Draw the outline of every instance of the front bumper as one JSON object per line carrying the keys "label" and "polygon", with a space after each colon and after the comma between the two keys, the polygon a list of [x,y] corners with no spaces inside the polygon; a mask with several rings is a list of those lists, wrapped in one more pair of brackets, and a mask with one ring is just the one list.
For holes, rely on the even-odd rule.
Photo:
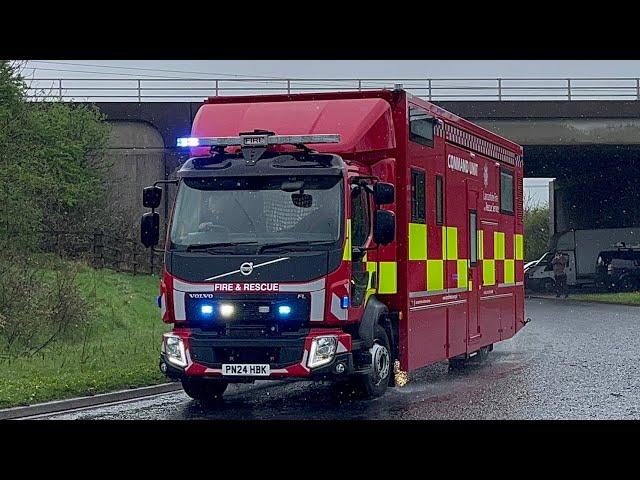
{"label": "front bumper", "polygon": [[[171,379],[180,380],[186,377],[201,377],[220,378],[230,382],[250,382],[258,380],[293,378],[312,380],[328,379],[342,377],[356,372],[351,336],[338,329],[312,329],[307,335],[282,337],[240,338],[211,335],[197,331],[175,329],[171,334],[180,336],[184,343],[187,367],[180,367],[168,361],[166,354],[161,351],[160,362],[161,370]],[[332,361],[319,367],[309,368],[308,363],[313,338],[334,334],[338,339],[338,347]],[[270,376],[223,376],[222,371],[222,363],[229,364],[270,364]],[[337,365],[341,363],[344,369],[338,374]]]}

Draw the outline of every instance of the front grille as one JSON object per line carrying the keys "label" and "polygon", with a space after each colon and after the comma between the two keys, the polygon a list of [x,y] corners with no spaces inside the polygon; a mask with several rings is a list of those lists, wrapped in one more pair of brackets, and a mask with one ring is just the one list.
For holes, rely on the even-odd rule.
{"label": "front grille", "polygon": [[301,362],[304,350],[304,337],[276,340],[265,346],[263,341],[254,341],[231,339],[203,334],[195,334],[190,337],[190,355],[193,360],[210,368],[219,368],[222,363],[249,363],[268,364],[273,368],[279,368]]}

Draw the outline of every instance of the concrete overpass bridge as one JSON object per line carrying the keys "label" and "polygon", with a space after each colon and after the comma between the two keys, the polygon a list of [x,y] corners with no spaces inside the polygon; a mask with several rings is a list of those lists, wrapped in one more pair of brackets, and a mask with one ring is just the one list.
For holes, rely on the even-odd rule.
{"label": "concrete overpass bridge", "polygon": [[[518,87],[516,82],[527,79],[492,79],[498,83],[488,87],[468,79],[459,80],[451,79],[446,87],[438,86],[435,80],[419,80],[428,86],[415,87],[414,80],[397,80],[408,90],[523,145],[525,152],[525,177],[555,177],[551,206],[554,213],[554,229],[622,227],[640,225],[640,203],[637,196],[640,189],[640,79],[565,79],[559,85]],[[252,92],[275,93],[276,88],[267,88],[267,92],[254,85],[223,89],[220,81],[207,81],[214,87],[164,87],[164,95],[149,95],[138,80],[133,95],[107,90],[110,95],[96,95],[94,90],[91,98],[113,126],[110,157],[114,163],[113,175],[117,181],[113,191],[114,201],[131,210],[133,214],[140,212],[140,188],[169,174],[178,163],[179,153],[174,146],[176,137],[188,135],[195,114],[202,101],[193,101],[214,94],[239,94]],[[302,91],[346,90],[338,87],[297,87],[287,79],[282,93]],[[78,96],[70,97],[61,88],[56,99],[65,101],[76,100]],[[372,88],[365,80],[353,80],[359,89]],[[188,89],[188,95],[180,95],[180,88]],[[115,101],[99,101],[106,96]]]}

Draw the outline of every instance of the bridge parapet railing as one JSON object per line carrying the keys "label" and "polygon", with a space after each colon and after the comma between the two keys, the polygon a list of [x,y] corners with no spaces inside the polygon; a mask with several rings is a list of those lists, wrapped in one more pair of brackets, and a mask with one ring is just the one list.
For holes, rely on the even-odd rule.
{"label": "bridge parapet railing", "polygon": [[640,78],[610,78],[402,78],[398,79],[280,78],[267,79],[227,78],[27,78],[29,100],[37,101],[74,101],[78,102],[95,101],[154,102],[200,101],[209,96],[295,93],[333,91],[360,91],[385,88],[392,89],[399,85],[414,95],[431,101],[499,101],[554,100],[576,101],[585,100],[631,100],[640,101]]}

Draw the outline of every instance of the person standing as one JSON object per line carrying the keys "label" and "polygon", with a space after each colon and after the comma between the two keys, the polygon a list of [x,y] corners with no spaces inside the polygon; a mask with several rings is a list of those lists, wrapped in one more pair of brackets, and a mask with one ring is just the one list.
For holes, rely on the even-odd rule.
{"label": "person standing", "polygon": [[566,267],[566,258],[560,251],[556,251],[554,257],[552,261],[556,291],[556,298],[558,298],[563,294],[565,299],[568,297],[567,276],[565,271]]}

